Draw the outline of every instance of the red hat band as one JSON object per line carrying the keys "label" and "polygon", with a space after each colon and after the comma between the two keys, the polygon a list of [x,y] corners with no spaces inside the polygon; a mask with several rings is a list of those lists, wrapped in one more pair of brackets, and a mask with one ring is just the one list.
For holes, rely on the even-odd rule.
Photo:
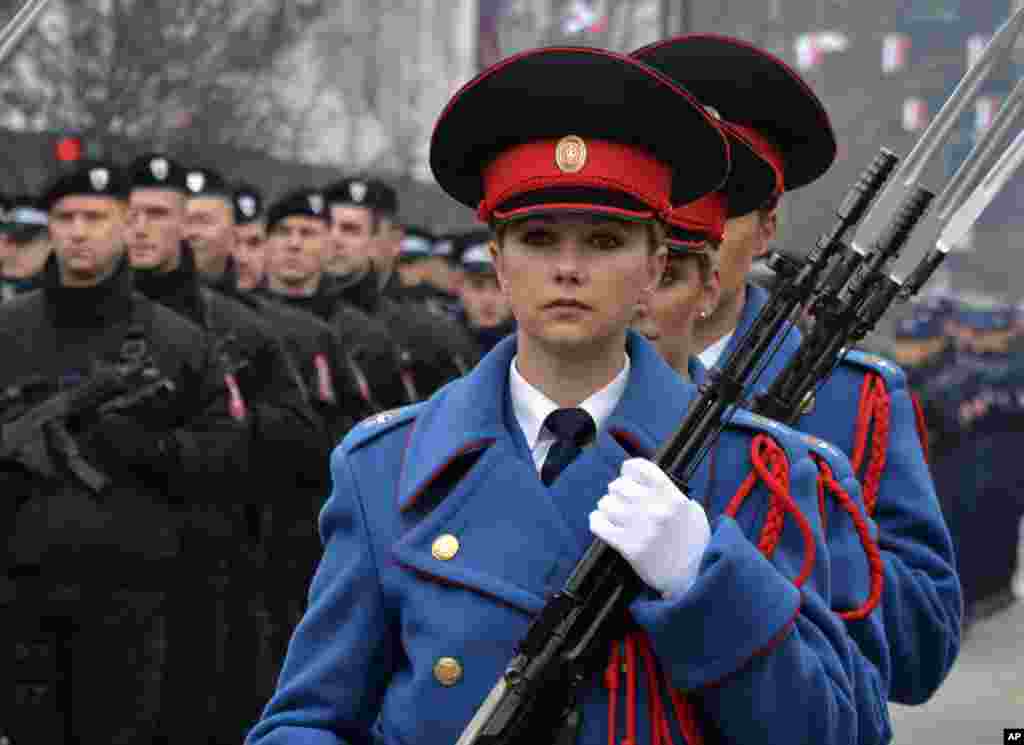
{"label": "red hat band", "polygon": [[785,191],[784,166],[784,159],[782,153],[778,148],[759,132],[751,127],[733,122],[724,122],[726,126],[745,140],[757,154],[771,166],[776,176],[776,196],[782,195]]}
{"label": "red hat band", "polygon": [[[728,200],[723,192],[718,190],[688,204],[673,208],[668,214],[667,221],[670,228],[679,228],[685,231],[705,236],[708,241],[719,243],[723,240],[728,208]],[[669,240],[671,240],[671,230]]]}
{"label": "red hat band", "polygon": [[585,139],[571,135],[558,139],[544,139],[514,146],[502,152],[483,171],[484,199],[479,203],[478,216],[486,222],[493,218],[506,219],[538,210],[591,208],[585,203],[540,203],[503,212],[500,207],[511,199],[533,192],[551,189],[599,190],[623,194],[647,206],[649,210],[593,204],[593,210],[635,219],[652,219],[667,213],[670,206],[672,170],[643,148],[597,139]]}

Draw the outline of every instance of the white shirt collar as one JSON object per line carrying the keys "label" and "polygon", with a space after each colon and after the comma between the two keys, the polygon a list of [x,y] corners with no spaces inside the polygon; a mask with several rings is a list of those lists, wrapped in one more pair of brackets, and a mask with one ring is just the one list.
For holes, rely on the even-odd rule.
{"label": "white shirt collar", "polygon": [[[509,380],[511,400],[514,414],[524,434],[528,446],[532,452],[543,434],[553,437],[546,429],[542,431],[544,421],[549,414],[560,407],[543,393],[523,378],[517,368],[517,356],[510,363]],[[625,362],[623,368],[609,384],[583,401],[580,406],[592,416],[596,426],[596,431],[600,431],[620,400],[627,386],[631,364],[629,355],[625,354]]]}
{"label": "white shirt collar", "polygon": [[724,352],[735,333],[735,331],[729,333],[700,353],[698,357],[702,365],[709,370],[716,365]]}

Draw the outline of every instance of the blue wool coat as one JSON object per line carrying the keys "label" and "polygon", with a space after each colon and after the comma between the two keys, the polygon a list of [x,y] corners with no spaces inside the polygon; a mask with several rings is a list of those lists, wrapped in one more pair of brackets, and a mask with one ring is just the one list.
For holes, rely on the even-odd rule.
{"label": "blue wool coat", "polygon": [[[627,388],[604,430],[550,488],[542,486],[511,408],[506,377],[516,344],[514,336],[499,343],[469,375],[446,386],[426,402],[375,417],[352,430],[332,456],[333,491],[320,517],[325,553],[312,584],[309,609],[295,632],[275,694],[247,741],[253,745],[365,743],[453,743],[504,669],[546,597],[561,586],[591,540],[587,517],[627,457],[649,455],[674,431],[694,394],[646,341],[631,333],[626,344],[633,364]],[[742,412],[720,443],[724,488],[706,495],[706,473],[695,479],[688,491],[707,505],[713,532],[694,587],[673,601],[644,596],[631,605],[632,618],[647,634],[672,686],[689,693],[708,743],[812,743],[823,745],[857,742],[858,701],[850,679],[851,653],[847,633],[830,609],[829,562],[816,512],[816,469],[799,437],[783,426]],[[750,443],[756,434],[767,434],[786,457],[792,498],[810,519],[817,560],[810,580],[799,590],[792,583],[804,559],[803,536],[788,519],[778,546],[768,560],[746,536],[759,532],[766,509],[765,491],[758,486],[733,519],[720,513],[750,469]],[[598,674],[584,687],[579,744],[607,743],[608,695]],[[647,688],[641,675],[637,708],[639,743],[649,742]],[[435,541],[443,534],[457,538],[456,553],[437,554]],[[449,684],[444,685],[436,667],[445,657]]]}
{"label": "blue wool coat", "polygon": [[[796,421],[795,428],[833,443],[852,458],[861,386],[866,375],[874,373],[883,377],[892,404],[887,454],[874,513],[886,574],[881,606],[892,665],[884,659],[872,659],[881,671],[891,670],[887,683],[889,700],[904,704],[920,704],[932,696],[947,675],[960,648],[962,603],[960,583],[955,568],[952,544],[918,436],[916,417],[904,373],[896,365],[875,356],[851,351],[817,393],[813,410]],[[748,284],[743,317],[725,354],[730,354],[770,296],[763,288]],[[764,389],[780,372],[799,344],[799,333],[790,330],[758,387]],[[873,658],[871,648],[862,651]]]}

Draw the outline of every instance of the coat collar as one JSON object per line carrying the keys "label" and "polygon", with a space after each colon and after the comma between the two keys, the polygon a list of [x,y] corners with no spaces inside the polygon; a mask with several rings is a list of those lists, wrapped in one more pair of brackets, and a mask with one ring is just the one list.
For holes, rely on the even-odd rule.
{"label": "coat collar", "polygon": [[[495,346],[468,375],[451,383],[426,403],[409,434],[398,484],[398,504],[403,511],[412,507],[423,492],[464,454],[491,447],[497,440],[509,438],[510,427],[519,426],[506,420],[504,401],[507,394],[509,365],[516,352],[516,336],[510,336]],[[649,458],[666,438],[675,431],[696,389],[681,379],[661,358],[652,345],[630,330],[627,339],[627,350],[631,359],[630,377],[624,393],[607,423],[607,430],[628,452]]]}

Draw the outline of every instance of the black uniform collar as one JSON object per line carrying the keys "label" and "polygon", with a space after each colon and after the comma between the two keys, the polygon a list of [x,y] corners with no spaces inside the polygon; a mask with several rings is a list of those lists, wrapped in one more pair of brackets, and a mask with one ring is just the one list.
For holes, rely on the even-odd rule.
{"label": "black uniform collar", "polygon": [[346,275],[325,275],[325,281],[321,283],[321,290],[331,293],[371,315],[375,314],[379,308],[382,293],[379,287],[379,276],[373,268],[360,272],[356,272]]}
{"label": "black uniform collar", "polygon": [[291,295],[274,291],[268,286],[262,290],[256,290],[266,297],[289,306],[312,314],[321,320],[329,321],[333,315],[338,298],[337,288],[332,287],[333,283],[328,274],[322,274],[321,279],[316,291],[311,295]]}
{"label": "black uniform collar", "polygon": [[127,259],[122,257],[112,275],[93,287],[67,287],[61,284],[59,265],[52,255],[44,270],[42,285],[48,307],[52,313],[55,325],[59,327],[103,327],[131,316],[132,306],[133,274],[128,267]]}
{"label": "black uniform collar", "polygon": [[237,286],[238,276],[237,265],[233,256],[229,256],[225,270],[219,277],[201,276],[202,280],[213,289],[226,295],[236,295],[239,291]]}
{"label": "black uniform collar", "polygon": [[187,243],[181,242],[179,265],[171,271],[162,273],[155,270],[136,270],[136,288],[148,298],[165,306],[203,326],[199,276],[195,267],[194,255]]}

